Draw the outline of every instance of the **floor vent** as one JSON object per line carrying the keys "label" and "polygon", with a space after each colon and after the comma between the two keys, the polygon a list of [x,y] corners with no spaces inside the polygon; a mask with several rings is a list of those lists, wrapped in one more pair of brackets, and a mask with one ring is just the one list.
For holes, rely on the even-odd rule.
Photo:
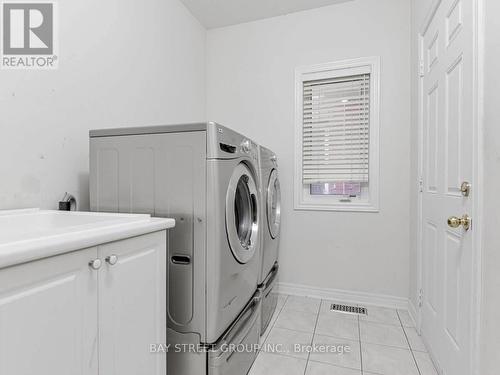
{"label": "floor vent", "polygon": [[330,310],[335,312],[339,312],[349,314],[367,315],[367,309],[363,307],[352,306],[348,305],[338,304],[331,304]]}

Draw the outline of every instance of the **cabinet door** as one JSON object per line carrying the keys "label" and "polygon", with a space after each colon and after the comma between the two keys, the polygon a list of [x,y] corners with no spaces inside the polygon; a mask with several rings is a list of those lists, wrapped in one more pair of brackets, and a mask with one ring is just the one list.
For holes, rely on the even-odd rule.
{"label": "cabinet door", "polygon": [[97,272],[91,269],[87,263],[97,257],[97,248],[92,248],[11,267],[0,270],[0,375],[98,375],[97,352]]}
{"label": "cabinet door", "polygon": [[139,374],[158,375],[166,375],[166,355],[150,353],[150,344],[166,343],[166,231],[155,233],[105,245],[99,247],[99,255],[104,261],[99,278],[99,323],[100,345],[100,373],[107,375],[135,375]]}

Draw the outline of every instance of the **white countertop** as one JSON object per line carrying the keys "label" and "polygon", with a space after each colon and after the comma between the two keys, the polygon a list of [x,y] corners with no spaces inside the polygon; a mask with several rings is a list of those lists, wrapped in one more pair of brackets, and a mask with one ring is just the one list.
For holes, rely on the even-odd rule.
{"label": "white countertop", "polygon": [[0,211],[0,268],[94,246],[105,243],[163,230],[174,227],[175,219],[153,218],[149,215],[137,214],[120,214],[108,213],[55,211],[34,209]]}

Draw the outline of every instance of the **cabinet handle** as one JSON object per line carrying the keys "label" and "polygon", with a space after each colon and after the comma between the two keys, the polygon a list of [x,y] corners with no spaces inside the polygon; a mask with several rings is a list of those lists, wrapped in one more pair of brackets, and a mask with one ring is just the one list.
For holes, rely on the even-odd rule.
{"label": "cabinet handle", "polygon": [[117,255],[111,254],[113,255],[110,255],[105,258],[106,262],[112,266],[116,264],[118,260],[118,259]]}
{"label": "cabinet handle", "polygon": [[89,262],[89,266],[94,270],[96,270],[100,269],[101,265],[102,265],[102,261],[101,260],[97,258],[97,259],[92,260]]}

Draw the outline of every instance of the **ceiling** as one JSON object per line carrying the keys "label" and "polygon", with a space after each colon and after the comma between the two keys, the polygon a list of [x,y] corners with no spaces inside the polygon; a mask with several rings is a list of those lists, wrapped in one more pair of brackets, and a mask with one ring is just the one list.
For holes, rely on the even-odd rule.
{"label": "ceiling", "polygon": [[208,29],[232,25],[286,14],[299,11],[321,7],[353,0],[181,0],[197,19]]}

